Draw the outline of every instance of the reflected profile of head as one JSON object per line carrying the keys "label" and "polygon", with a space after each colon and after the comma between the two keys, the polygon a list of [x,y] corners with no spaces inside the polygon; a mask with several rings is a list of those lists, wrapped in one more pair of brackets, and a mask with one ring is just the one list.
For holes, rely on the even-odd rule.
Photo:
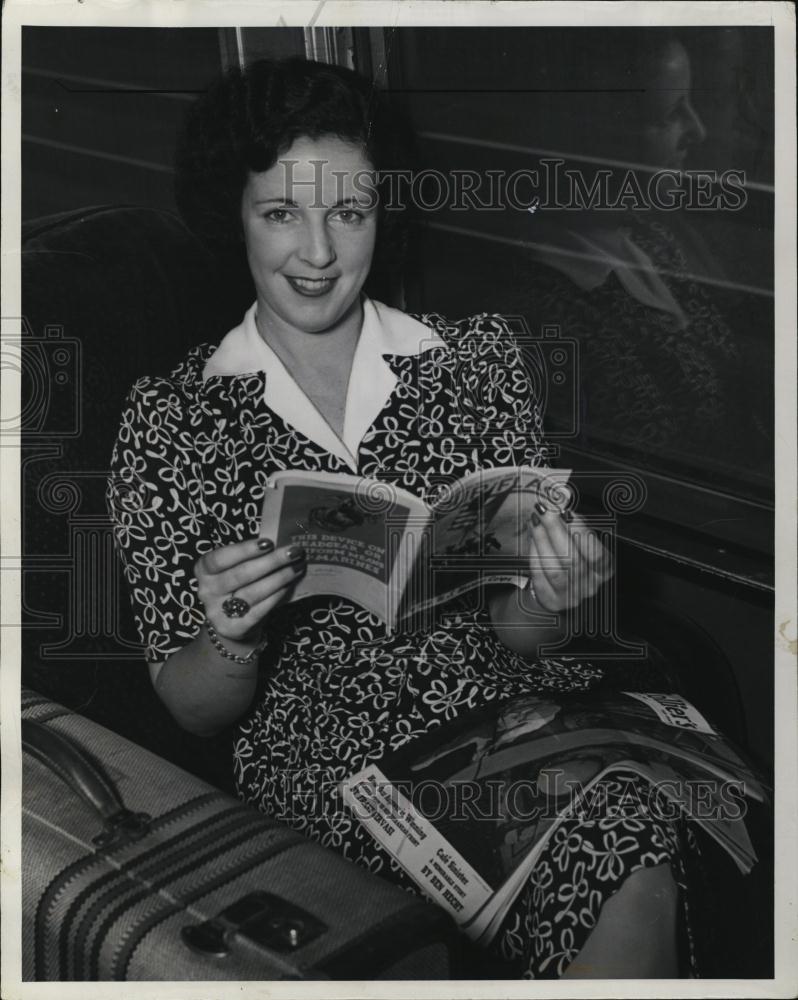
{"label": "reflected profile of head", "polygon": [[563,152],[566,158],[574,153],[574,164],[589,170],[593,157],[599,166],[610,163],[619,168],[639,164],[656,169],[680,170],[690,166],[690,153],[706,139],[706,129],[692,101],[692,69],[690,56],[684,42],[669,29],[657,27],[612,29],[580,29],[578,33],[545,33],[535,54],[537,77],[545,96],[530,98],[530,129],[538,146]]}
{"label": "reflected profile of head", "polygon": [[651,51],[649,64],[641,73],[641,81],[645,88],[642,119],[640,126],[640,146],[642,162],[667,169],[678,170],[683,169],[691,148],[706,139],[706,129],[692,102],[692,85],[690,60],[684,45],[672,36]]}
{"label": "reflected profile of head", "polygon": [[243,69],[233,69],[211,85],[189,110],[176,152],[176,201],[186,223],[220,260],[246,257],[258,297],[259,311],[310,332],[327,329],[350,308],[367,281],[374,285],[400,270],[405,239],[404,212],[387,204],[383,194],[384,178],[407,165],[409,145],[407,128],[372,83],[349,69],[298,58],[283,60],[260,60]]}

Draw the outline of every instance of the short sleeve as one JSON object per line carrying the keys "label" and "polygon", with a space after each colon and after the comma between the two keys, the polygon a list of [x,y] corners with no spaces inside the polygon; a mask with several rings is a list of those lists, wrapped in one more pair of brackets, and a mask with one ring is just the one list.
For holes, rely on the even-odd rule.
{"label": "short sleeve", "polygon": [[113,453],[106,497],[116,547],[122,562],[138,631],[148,662],[161,662],[196,636],[204,619],[197,593],[193,569],[196,559],[211,548],[202,503],[202,485],[191,443],[194,439],[184,414],[185,401],[173,383],[159,379],[143,379],[135,384],[127,399]]}
{"label": "short sleeve", "polygon": [[506,319],[496,315],[483,315],[472,318],[468,338],[469,370],[466,382],[466,404],[472,413],[474,432],[478,440],[481,466],[485,468],[505,466],[538,466],[547,464],[547,450],[544,442],[541,416],[531,374],[525,359]]}

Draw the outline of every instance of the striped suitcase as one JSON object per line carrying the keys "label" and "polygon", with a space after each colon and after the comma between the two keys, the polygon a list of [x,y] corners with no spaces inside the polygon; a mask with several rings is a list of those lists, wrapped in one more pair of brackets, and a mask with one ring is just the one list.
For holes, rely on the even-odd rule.
{"label": "striped suitcase", "polygon": [[440,910],[402,891],[110,731],[31,692],[23,692],[23,732],[23,980],[141,980],[448,979],[453,945],[453,928]]}

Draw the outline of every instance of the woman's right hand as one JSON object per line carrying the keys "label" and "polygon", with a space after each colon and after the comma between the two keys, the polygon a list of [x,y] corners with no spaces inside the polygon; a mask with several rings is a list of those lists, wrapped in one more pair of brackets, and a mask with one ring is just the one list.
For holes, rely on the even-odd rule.
{"label": "woman's right hand", "polygon": [[[272,542],[263,538],[257,538],[220,547],[202,556],[195,564],[194,570],[198,586],[198,595],[204,606],[206,617],[221,639],[247,642],[255,631],[259,632],[264,618],[271,610],[285,599],[306,570],[305,551],[299,546],[288,546],[275,550]],[[250,609],[243,617],[230,617],[223,612],[222,604],[233,596],[246,601]]]}

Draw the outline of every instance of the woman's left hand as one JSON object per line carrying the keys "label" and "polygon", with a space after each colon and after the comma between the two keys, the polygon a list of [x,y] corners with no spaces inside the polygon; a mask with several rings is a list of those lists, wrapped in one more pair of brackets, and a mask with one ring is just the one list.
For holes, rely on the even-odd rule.
{"label": "woman's left hand", "polygon": [[538,503],[529,523],[530,545],[530,574],[537,604],[548,611],[555,612],[574,607],[595,593],[613,574],[612,556],[594,532],[590,530],[580,516]]}

